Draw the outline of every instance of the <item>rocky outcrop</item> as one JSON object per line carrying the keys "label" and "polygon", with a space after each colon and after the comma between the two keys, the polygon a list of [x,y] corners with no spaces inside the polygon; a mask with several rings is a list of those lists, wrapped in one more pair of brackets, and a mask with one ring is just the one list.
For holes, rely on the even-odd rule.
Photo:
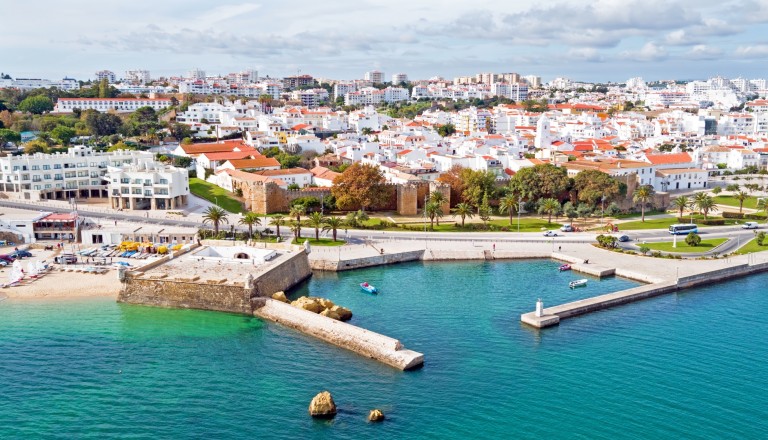
{"label": "rocky outcrop", "polygon": [[286,303],[290,303],[290,302],[283,291],[278,291],[272,295],[272,299],[273,299]]}
{"label": "rocky outcrop", "polygon": [[368,419],[368,421],[373,422],[380,422],[384,420],[385,416],[381,410],[377,409],[374,409],[369,412]]}
{"label": "rocky outcrop", "polygon": [[312,417],[319,418],[333,418],[336,414],[337,411],[335,403],[331,395],[328,391],[323,391],[315,396],[310,403],[309,408],[309,412]]}
{"label": "rocky outcrop", "polygon": [[[344,307],[336,305],[328,299],[316,297],[301,297],[289,304],[292,306],[328,317],[337,320],[346,321],[352,318],[352,311]],[[279,300],[279,298],[273,298]]]}

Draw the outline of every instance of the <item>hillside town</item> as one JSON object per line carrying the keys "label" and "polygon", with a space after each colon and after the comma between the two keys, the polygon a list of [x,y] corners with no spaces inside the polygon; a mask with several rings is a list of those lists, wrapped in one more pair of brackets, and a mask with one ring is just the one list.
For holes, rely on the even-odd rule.
{"label": "hillside town", "polygon": [[764,172],[768,166],[768,88],[765,80],[713,78],[691,82],[628,80],[622,84],[592,84],[557,78],[545,84],[537,76],[512,73],[482,73],[450,80],[439,77],[411,81],[403,72],[392,75],[389,82],[382,71],[366,71],[361,80],[349,81],[318,79],[306,74],[279,79],[259,76],[255,70],[212,76],[193,68],[185,76],[153,79],[147,70],[128,70],[119,82],[112,71],[99,71],[91,82],[12,79],[7,75],[0,82],[3,94],[0,135],[4,156],[0,158],[0,188],[8,197],[31,200],[101,197],[109,200],[111,208],[134,210],[183,208],[190,193],[189,176],[242,196],[244,187],[272,183],[285,190],[330,188],[348,166],[356,163],[376,168],[388,185],[432,184],[457,167],[491,175],[501,187],[523,169],[548,164],[564,170],[571,179],[584,170],[595,170],[623,180],[630,190],[623,196],[631,201],[634,189],[648,185],[656,194],[706,188],[710,177],[725,173]]}

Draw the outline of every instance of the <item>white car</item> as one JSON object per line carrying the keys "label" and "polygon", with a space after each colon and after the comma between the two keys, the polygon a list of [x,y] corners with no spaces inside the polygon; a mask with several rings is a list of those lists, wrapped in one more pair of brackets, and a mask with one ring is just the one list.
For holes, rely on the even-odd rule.
{"label": "white car", "polygon": [[758,223],[756,222],[745,222],[742,226],[743,229],[758,229]]}
{"label": "white car", "polygon": [[556,237],[558,236],[557,232],[549,230],[549,231],[544,232],[544,234],[542,234],[546,237]]}

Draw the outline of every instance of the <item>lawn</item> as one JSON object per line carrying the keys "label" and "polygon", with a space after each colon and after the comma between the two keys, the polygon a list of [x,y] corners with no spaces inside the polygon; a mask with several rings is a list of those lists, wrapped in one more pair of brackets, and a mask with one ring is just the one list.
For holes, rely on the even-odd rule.
{"label": "lawn", "polygon": [[220,187],[205,181],[198,178],[189,179],[190,190],[193,194],[217,205],[227,211],[234,213],[240,213],[242,210],[242,203],[232,197],[232,193],[229,192]]}
{"label": "lawn", "polygon": [[685,236],[679,236],[677,243],[677,248],[673,247],[673,241],[656,243],[638,244],[638,246],[645,246],[652,250],[658,251],[682,253],[696,253],[707,252],[728,240],[726,238],[722,238],[702,240],[698,246],[690,246],[685,243]]}
{"label": "lawn", "polygon": [[[644,222],[639,221],[635,221],[617,224],[617,225],[621,231],[630,230],[661,229],[668,229],[669,225],[681,223],[676,217],[669,217],[671,218],[652,219],[648,219]],[[725,219],[724,225],[734,225],[743,223],[745,220],[735,219]],[[698,220],[704,220],[702,215],[695,214],[693,217],[694,224]],[[708,225],[698,224],[698,228],[704,228],[716,225]],[[708,216],[710,220],[717,219],[721,219],[721,217]],[[691,217],[690,216],[683,217],[687,220]],[[682,223],[689,223],[687,221]]]}
{"label": "lawn", "polygon": [[[562,224],[554,222],[549,225],[545,219],[531,217],[522,217],[520,220],[520,232],[539,232],[548,229],[559,229]],[[471,232],[475,230],[468,227],[462,228],[460,223],[460,219],[451,220],[441,219],[440,226],[434,225],[434,232]],[[518,229],[516,217],[510,226],[509,218],[492,218],[488,223],[500,228],[503,227],[507,228],[509,232],[517,232]],[[411,227],[419,224],[414,223],[410,223]],[[429,230],[429,222],[427,222],[427,230]],[[464,224],[469,226],[469,221]],[[423,226],[423,222],[419,223]],[[476,224],[479,222],[473,222]]]}
{"label": "lawn", "polygon": [[756,239],[752,239],[745,245],[733,253],[742,255],[757,252],[768,251],[768,240],[761,246],[757,244]]}
{"label": "lawn", "polygon": [[345,244],[345,240],[338,239],[334,242],[331,238],[321,238],[318,240],[316,240],[312,237],[302,237],[297,244],[302,244],[308,239],[310,246],[325,246],[329,247],[336,246],[341,246]]}
{"label": "lawn", "polygon": [[[715,202],[722,205],[731,206],[737,208],[739,207],[739,202],[734,196],[730,195],[721,195],[714,197]],[[756,209],[757,203],[757,197],[751,196],[744,201],[743,208]]]}

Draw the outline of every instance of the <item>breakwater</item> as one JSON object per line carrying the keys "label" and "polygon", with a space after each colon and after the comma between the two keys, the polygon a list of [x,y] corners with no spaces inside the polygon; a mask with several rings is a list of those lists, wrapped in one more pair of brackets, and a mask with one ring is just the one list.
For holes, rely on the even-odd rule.
{"label": "breakwater", "polygon": [[538,328],[543,328],[557,325],[561,320],[602,310],[689,288],[708,285],[717,282],[768,271],[768,263],[761,263],[757,264],[740,264],[725,268],[706,271],[680,278],[674,281],[658,282],[617,292],[580,300],[547,308],[537,307],[537,311],[521,314],[521,322],[530,326]]}
{"label": "breakwater", "polygon": [[402,370],[409,370],[423,365],[425,355],[404,348],[400,341],[353,325],[342,322],[268,298],[257,298],[253,300],[254,308],[254,315],[289,327],[338,346]]}

